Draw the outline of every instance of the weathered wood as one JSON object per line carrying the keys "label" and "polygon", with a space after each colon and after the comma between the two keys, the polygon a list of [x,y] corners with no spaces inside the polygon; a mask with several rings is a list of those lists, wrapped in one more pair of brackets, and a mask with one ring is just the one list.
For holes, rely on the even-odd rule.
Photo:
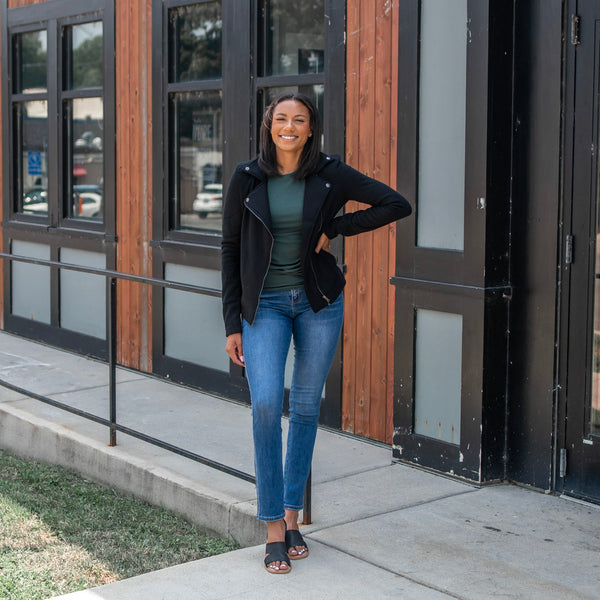
{"label": "weathered wood", "polygon": [[[388,282],[394,268],[395,225],[374,232],[346,240],[345,260],[348,266],[348,284],[346,290],[346,311],[344,344],[342,428],[357,434],[388,442],[392,439],[393,389],[393,295]],[[395,180],[395,143],[397,87],[392,84],[397,78],[397,37],[398,31],[397,4],[388,0],[364,0],[359,3],[348,3],[347,24],[347,162],[363,172],[389,184]],[[346,208],[350,211],[362,207],[351,202]]]}
{"label": "weathered wood", "polygon": [[[151,181],[151,118],[151,91],[150,87],[151,69],[151,0],[131,0],[115,4],[116,34],[116,59],[117,181],[117,269],[121,272],[150,276],[151,270],[149,239],[152,200]],[[151,371],[150,329],[151,319],[150,291],[145,285],[120,282],[118,306],[118,359],[120,363],[138,369]]]}
{"label": "weathered wood", "polygon": [[[355,268],[357,257],[357,237],[351,237],[344,240],[345,260],[346,264],[351,266],[347,274],[347,284],[344,292],[346,309],[345,314],[343,342],[342,407],[342,429],[349,432],[354,432],[355,384],[356,346],[356,300],[357,274]],[[358,2],[348,2],[347,7],[347,45],[346,64],[347,75],[346,110],[346,161],[353,166],[358,166],[359,144],[358,126],[359,106],[359,74],[360,60],[359,45],[360,19]],[[356,203],[347,203],[346,210],[351,211],[356,209]]]}
{"label": "weathered wood", "polygon": [[[386,438],[387,382],[387,349],[388,293],[389,283],[388,248],[389,230],[385,227],[375,232],[373,238],[372,303],[372,354],[370,384],[371,402],[369,419],[370,425],[369,429],[371,437],[381,440]],[[391,2],[378,2],[376,6],[375,41],[375,87],[374,102],[375,106],[374,123],[375,138],[378,142],[374,148],[374,167],[373,176],[389,184],[391,137],[390,133],[391,105],[391,24]]]}

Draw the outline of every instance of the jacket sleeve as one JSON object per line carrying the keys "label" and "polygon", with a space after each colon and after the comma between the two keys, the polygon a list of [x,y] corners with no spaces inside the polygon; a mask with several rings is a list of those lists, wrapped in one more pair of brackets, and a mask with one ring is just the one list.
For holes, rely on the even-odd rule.
{"label": "jacket sleeve", "polygon": [[328,238],[332,239],[338,235],[349,236],[373,230],[410,215],[412,211],[411,207],[407,200],[397,192],[388,186],[357,171],[343,162],[331,166],[336,169],[333,185],[340,186],[343,199],[342,207],[345,202],[352,200],[372,205],[368,208],[352,212],[333,218],[324,228],[324,232]]}
{"label": "jacket sleeve", "polygon": [[222,242],[221,246],[222,278],[222,304],[226,335],[241,332],[241,303],[242,287],[240,273],[240,259],[241,227],[243,212],[243,202],[247,185],[247,178],[236,169],[230,181],[225,198],[223,208]]}

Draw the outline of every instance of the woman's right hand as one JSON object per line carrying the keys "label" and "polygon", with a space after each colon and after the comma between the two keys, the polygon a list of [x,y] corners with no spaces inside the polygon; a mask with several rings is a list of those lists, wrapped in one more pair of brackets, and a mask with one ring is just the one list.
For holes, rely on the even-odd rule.
{"label": "woman's right hand", "polygon": [[238,365],[244,367],[245,365],[243,354],[242,341],[242,333],[235,333],[227,336],[227,341],[225,349],[227,353],[233,362]]}

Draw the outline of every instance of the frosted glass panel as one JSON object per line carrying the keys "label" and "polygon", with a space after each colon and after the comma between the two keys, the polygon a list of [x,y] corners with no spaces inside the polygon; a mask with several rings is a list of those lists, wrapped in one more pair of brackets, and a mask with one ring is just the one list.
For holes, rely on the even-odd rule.
{"label": "frosted glass panel", "polygon": [[[12,262],[12,283],[11,287],[12,301],[12,314],[43,323],[50,324],[51,320],[50,305],[50,268],[42,266],[16,262]],[[12,253],[38,259],[50,260],[50,247],[46,245],[14,240],[12,244]]]}
{"label": "frosted glass panel", "polygon": [[461,390],[462,350],[462,315],[419,309],[416,316],[415,379],[415,433],[454,444],[460,444]]}
{"label": "frosted glass panel", "polygon": [[[102,339],[106,339],[106,280],[102,276],[65,270],[60,270],[60,324],[62,328],[78,332]],[[105,254],[66,248],[61,248],[60,253],[60,261],[86,267],[106,269]]]}
{"label": "frosted glass panel", "polygon": [[[165,355],[225,372],[229,372],[229,359],[224,350],[226,339],[222,316],[221,298],[177,290],[166,289],[164,307]],[[165,269],[165,279],[172,281],[217,289],[221,288],[221,276],[220,271],[173,264],[166,264]]]}
{"label": "frosted glass panel", "polygon": [[464,250],[464,218],[466,91],[467,5],[467,0],[421,0],[421,33],[420,58],[418,208],[417,245],[423,247]]}

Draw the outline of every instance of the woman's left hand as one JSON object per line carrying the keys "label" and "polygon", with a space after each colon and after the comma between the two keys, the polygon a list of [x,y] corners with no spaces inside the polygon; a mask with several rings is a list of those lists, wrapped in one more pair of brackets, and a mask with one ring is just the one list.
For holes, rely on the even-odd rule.
{"label": "woman's left hand", "polygon": [[329,246],[330,244],[330,239],[324,234],[322,234],[319,239],[319,240],[315,249],[315,252],[318,253],[322,250],[327,251],[325,252],[330,252]]}

